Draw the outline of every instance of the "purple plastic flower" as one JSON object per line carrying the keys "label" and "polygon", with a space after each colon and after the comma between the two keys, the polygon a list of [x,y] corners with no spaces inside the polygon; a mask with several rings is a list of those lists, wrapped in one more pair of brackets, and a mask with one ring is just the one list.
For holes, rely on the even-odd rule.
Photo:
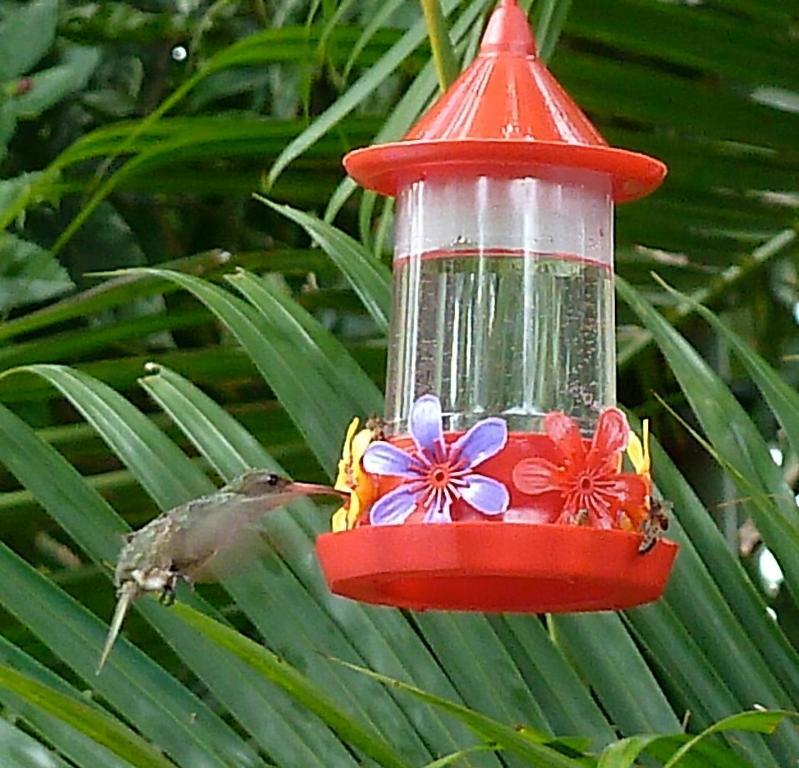
{"label": "purple plastic flower", "polygon": [[451,508],[453,501],[460,498],[484,515],[496,515],[505,512],[509,503],[509,494],[505,485],[497,480],[475,473],[473,469],[500,451],[507,443],[507,425],[501,418],[488,418],[480,421],[451,445],[446,445],[443,436],[440,400],[434,395],[424,395],[413,404],[410,415],[410,430],[416,449],[409,453],[385,441],[376,441],[369,446],[363,458],[363,468],[370,473],[404,478],[400,485],[378,500],[369,511],[372,525],[402,524],[417,508],[425,509],[424,522],[451,522]]}

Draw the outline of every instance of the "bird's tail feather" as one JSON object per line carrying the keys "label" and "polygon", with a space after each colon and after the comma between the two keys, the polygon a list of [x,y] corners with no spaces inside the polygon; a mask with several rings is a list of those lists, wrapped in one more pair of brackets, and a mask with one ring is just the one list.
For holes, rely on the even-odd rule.
{"label": "bird's tail feather", "polygon": [[127,582],[121,586],[115,610],[106,640],[99,661],[96,672],[99,675],[108,657],[118,635],[127,612],[132,602],[138,596],[139,590],[138,586],[133,582]]}

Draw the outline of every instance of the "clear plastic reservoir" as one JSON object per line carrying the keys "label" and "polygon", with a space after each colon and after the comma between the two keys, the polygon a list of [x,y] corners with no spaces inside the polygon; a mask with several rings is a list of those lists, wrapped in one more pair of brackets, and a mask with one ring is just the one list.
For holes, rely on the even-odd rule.
{"label": "clear plastic reservoir", "polygon": [[505,417],[511,432],[540,432],[545,413],[560,409],[576,419],[586,435],[592,431],[600,410],[615,403],[615,355],[613,265],[613,208],[610,177],[594,171],[556,171],[546,178],[431,178],[410,183],[399,193],[396,224],[393,309],[389,343],[386,419],[389,434],[405,434],[411,403],[422,394],[437,393],[442,403],[445,430],[461,431],[488,415]]}

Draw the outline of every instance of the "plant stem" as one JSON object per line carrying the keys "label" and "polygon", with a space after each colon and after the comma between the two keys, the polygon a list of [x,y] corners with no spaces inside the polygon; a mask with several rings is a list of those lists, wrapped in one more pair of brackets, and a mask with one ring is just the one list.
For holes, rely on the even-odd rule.
{"label": "plant stem", "polygon": [[[696,304],[711,305],[720,296],[724,295],[730,286],[740,283],[753,273],[773,259],[784,254],[787,249],[795,247],[799,233],[796,229],[785,229],[755,249],[740,261],[732,265],[707,285],[697,290],[690,295],[691,302],[681,304],[663,313],[672,324],[677,326],[688,317],[694,314]],[[649,331],[644,331],[640,337],[626,345],[617,356],[617,364],[620,369],[625,367],[655,339]]]}
{"label": "plant stem", "polygon": [[458,67],[442,10],[438,0],[420,0],[425,18],[435,67],[441,91],[446,91],[458,75]]}

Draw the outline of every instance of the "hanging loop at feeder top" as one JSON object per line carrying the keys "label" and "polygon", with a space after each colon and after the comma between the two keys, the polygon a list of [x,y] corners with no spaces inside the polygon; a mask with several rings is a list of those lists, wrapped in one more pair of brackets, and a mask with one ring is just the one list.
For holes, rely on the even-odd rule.
{"label": "hanging loop at feeder top", "polygon": [[517,178],[525,176],[546,177],[556,168],[600,172],[611,176],[613,200],[623,203],[649,194],[661,184],[667,169],[661,161],[639,153],[611,147],[536,55],[533,37],[525,14],[514,0],[502,0],[489,20],[477,57],[451,86],[400,141],[354,150],[343,159],[348,173],[362,185],[386,195],[396,195],[400,187],[432,175],[456,177],[487,175]]}
{"label": "hanging loop at feeder top", "polygon": [[535,56],[537,52],[534,38],[526,17],[524,13],[515,0],[501,0],[491,17],[481,41],[480,52],[485,54],[500,52],[505,52],[530,56]]}

